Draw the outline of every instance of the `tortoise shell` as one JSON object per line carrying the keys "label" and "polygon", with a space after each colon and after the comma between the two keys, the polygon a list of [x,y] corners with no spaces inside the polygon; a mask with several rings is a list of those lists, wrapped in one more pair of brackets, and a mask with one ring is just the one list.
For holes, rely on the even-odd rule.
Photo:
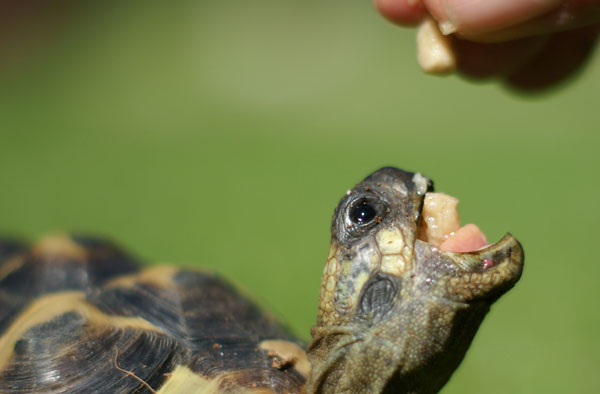
{"label": "tortoise shell", "polygon": [[[216,390],[238,392],[244,386],[250,393],[271,390],[278,392],[297,392],[306,380],[306,366],[295,360],[294,365],[286,358],[290,355],[276,356],[276,349],[288,347],[301,353],[301,343],[280,324],[215,274],[171,267],[154,267],[139,271],[140,263],[110,242],[91,238],[62,236],[46,238],[29,250],[19,243],[3,240],[0,245],[0,392],[46,392],[59,393],[102,392],[211,392]],[[273,344],[275,338],[282,342]]]}
{"label": "tortoise shell", "polygon": [[465,253],[446,252],[418,237],[425,194],[433,190],[432,182],[421,175],[386,167],[370,175],[344,196],[333,214],[331,249],[324,268],[317,318],[308,347],[242,293],[213,273],[173,267],[144,268],[137,260],[109,241],[81,236],[51,236],[29,247],[15,240],[0,240],[0,393],[380,393],[435,393],[445,384],[462,359],[490,305],[519,280],[523,264],[523,251],[512,235],[482,249]]}

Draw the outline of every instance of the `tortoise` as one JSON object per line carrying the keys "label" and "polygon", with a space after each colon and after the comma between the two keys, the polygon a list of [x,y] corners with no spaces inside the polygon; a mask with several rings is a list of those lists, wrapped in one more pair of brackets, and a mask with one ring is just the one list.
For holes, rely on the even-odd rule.
{"label": "tortoise", "polygon": [[29,248],[19,241],[4,239],[0,244],[0,393],[431,393],[438,392],[460,363],[490,305],[519,280],[523,265],[523,249],[510,233],[496,243],[472,252],[448,252],[419,238],[424,197],[433,191],[433,183],[423,175],[388,167],[373,173],[344,196],[333,214],[331,246],[322,276],[317,319],[308,346],[226,281],[214,273],[173,267],[140,268],[138,261],[109,241],[79,235],[46,237]]}

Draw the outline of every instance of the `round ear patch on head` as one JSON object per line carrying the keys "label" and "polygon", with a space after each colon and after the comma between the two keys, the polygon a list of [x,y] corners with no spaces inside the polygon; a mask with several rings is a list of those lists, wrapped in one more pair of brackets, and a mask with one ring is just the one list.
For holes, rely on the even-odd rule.
{"label": "round ear patch on head", "polygon": [[369,279],[362,290],[359,298],[358,309],[358,314],[363,317],[368,317],[371,325],[377,321],[392,309],[400,290],[400,285],[397,278],[386,274],[379,273]]}

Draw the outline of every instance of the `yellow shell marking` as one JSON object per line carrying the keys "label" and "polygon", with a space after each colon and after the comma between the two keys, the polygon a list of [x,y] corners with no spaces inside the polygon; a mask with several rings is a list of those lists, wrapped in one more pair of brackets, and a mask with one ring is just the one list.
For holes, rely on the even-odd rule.
{"label": "yellow shell marking", "polygon": [[115,287],[132,287],[138,283],[151,284],[159,287],[165,289],[173,286],[172,276],[178,271],[178,268],[171,266],[155,266],[157,267],[152,267],[135,274],[127,275],[118,277],[108,282],[104,285],[106,288]]}
{"label": "yellow shell marking", "polygon": [[101,325],[119,328],[136,328],[161,332],[161,330],[144,319],[137,317],[133,318],[107,315],[85,301],[85,294],[80,291],[67,291],[44,296],[33,303],[22,312],[17,319],[13,322],[4,335],[0,337],[0,369],[1,371],[12,356],[15,344],[23,335],[26,331],[35,326],[49,321],[53,318],[68,312],[74,311],[85,317],[90,322],[95,325]]}
{"label": "yellow shell marking", "polygon": [[275,355],[281,359],[293,365],[296,370],[306,378],[309,376],[311,369],[311,365],[307,358],[305,351],[299,346],[293,342],[282,340],[264,340],[259,344],[259,348]]}
{"label": "yellow shell marking", "polygon": [[219,377],[211,379],[203,377],[184,366],[178,365],[169,378],[161,388],[157,392],[157,394],[201,394],[218,393],[221,380]]}
{"label": "yellow shell marking", "polygon": [[24,261],[24,260],[23,256],[18,255],[18,256],[12,258],[3,263],[0,267],[0,280],[2,280],[13,272],[17,270],[23,265]]}
{"label": "yellow shell marking", "polygon": [[32,255],[37,256],[51,257],[54,256],[68,256],[80,261],[86,260],[88,255],[86,249],[74,242],[71,238],[66,235],[57,234],[59,235],[53,235],[43,238],[34,245],[32,249]]}
{"label": "yellow shell marking", "polygon": [[170,375],[168,379],[157,392],[157,394],[229,394],[233,393],[248,394],[273,394],[273,391],[265,388],[247,388],[236,386],[233,388],[223,383],[229,378],[235,380],[236,373],[227,373],[211,378],[204,377],[194,372],[185,366],[179,365]]}

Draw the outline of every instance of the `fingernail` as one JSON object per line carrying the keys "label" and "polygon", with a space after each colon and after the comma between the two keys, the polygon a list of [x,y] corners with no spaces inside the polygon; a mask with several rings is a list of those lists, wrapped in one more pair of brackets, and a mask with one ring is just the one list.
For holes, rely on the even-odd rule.
{"label": "fingernail", "polygon": [[456,32],[457,28],[455,24],[450,21],[447,20],[439,23],[439,28],[443,35],[449,35]]}

